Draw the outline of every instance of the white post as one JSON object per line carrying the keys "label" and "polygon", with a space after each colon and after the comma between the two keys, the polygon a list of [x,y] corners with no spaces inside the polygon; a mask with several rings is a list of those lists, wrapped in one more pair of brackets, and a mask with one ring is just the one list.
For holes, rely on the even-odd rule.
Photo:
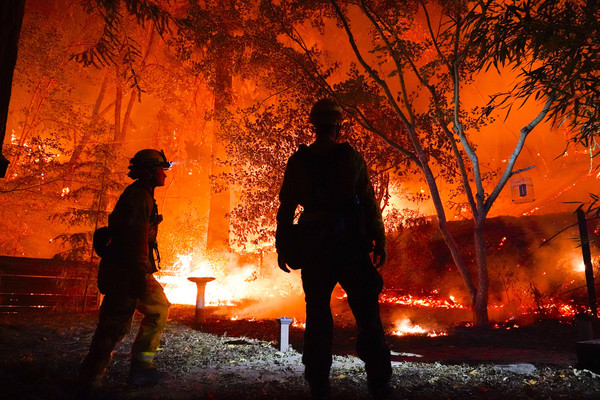
{"label": "white post", "polygon": [[290,349],[289,342],[289,326],[292,321],[292,319],[284,316],[277,319],[280,325],[280,335],[279,350],[282,352],[286,352]]}

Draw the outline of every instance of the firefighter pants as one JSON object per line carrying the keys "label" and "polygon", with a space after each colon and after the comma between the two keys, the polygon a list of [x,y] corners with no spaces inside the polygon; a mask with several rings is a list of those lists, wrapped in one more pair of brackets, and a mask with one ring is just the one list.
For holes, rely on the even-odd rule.
{"label": "firefighter pants", "polygon": [[310,384],[318,385],[328,380],[332,359],[333,322],[330,304],[332,291],[338,282],[347,294],[348,302],[354,316],[358,330],[356,347],[358,356],[364,361],[369,385],[375,387],[388,384],[392,373],[390,352],[385,340],[385,335],[381,320],[378,299],[383,286],[383,281],[366,252],[346,251],[322,255],[314,259],[302,269],[302,279],[306,305],[306,326],[304,338],[303,362],[305,366],[305,377]]}
{"label": "firefighter pants", "polygon": [[132,346],[132,358],[139,358],[151,359],[159,345],[161,336],[167,321],[168,309],[170,305],[162,287],[152,275],[146,275],[146,288],[142,296],[137,298],[127,294],[107,294],[102,301],[99,313],[99,321],[87,356],[82,363],[80,371],[80,379],[91,381],[102,375],[110,361],[112,352],[116,344],[124,338],[131,328],[133,316],[136,310],[143,315],[139,330]]}

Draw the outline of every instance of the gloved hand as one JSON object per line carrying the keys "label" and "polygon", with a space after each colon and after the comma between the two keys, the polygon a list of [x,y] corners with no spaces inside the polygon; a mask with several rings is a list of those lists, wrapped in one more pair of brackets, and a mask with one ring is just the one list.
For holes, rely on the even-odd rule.
{"label": "gloved hand", "polygon": [[376,268],[379,268],[386,262],[387,258],[387,252],[385,246],[383,246],[376,244],[374,249],[373,252],[373,262]]}
{"label": "gloved hand", "polygon": [[287,264],[281,254],[278,254],[278,265],[281,270],[287,273],[290,273],[290,269],[288,268]]}

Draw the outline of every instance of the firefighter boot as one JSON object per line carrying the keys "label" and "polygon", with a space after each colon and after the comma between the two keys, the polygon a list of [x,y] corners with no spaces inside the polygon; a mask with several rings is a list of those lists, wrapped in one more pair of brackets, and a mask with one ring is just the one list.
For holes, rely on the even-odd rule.
{"label": "firefighter boot", "polygon": [[100,356],[92,352],[91,351],[80,365],[77,388],[77,399],[86,399],[90,397],[92,392],[99,387],[101,381],[112,358],[112,353],[110,353],[106,356]]}
{"label": "firefighter boot", "polygon": [[131,366],[128,380],[128,384],[139,387],[144,387],[153,386],[167,379],[169,376],[166,372],[160,371],[156,368],[153,361],[154,353],[142,353],[138,354],[135,354],[132,358]]}

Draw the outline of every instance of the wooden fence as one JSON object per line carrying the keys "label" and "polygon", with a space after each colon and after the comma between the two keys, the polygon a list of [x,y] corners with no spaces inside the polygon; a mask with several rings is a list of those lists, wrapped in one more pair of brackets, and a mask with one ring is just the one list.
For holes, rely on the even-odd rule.
{"label": "wooden fence", "polygon": [[96,285],[97,264],[59,260],[0,256],[0,313],[13,313],[31,310],[58,309],[82,310],[99,307],[99,296]]}

